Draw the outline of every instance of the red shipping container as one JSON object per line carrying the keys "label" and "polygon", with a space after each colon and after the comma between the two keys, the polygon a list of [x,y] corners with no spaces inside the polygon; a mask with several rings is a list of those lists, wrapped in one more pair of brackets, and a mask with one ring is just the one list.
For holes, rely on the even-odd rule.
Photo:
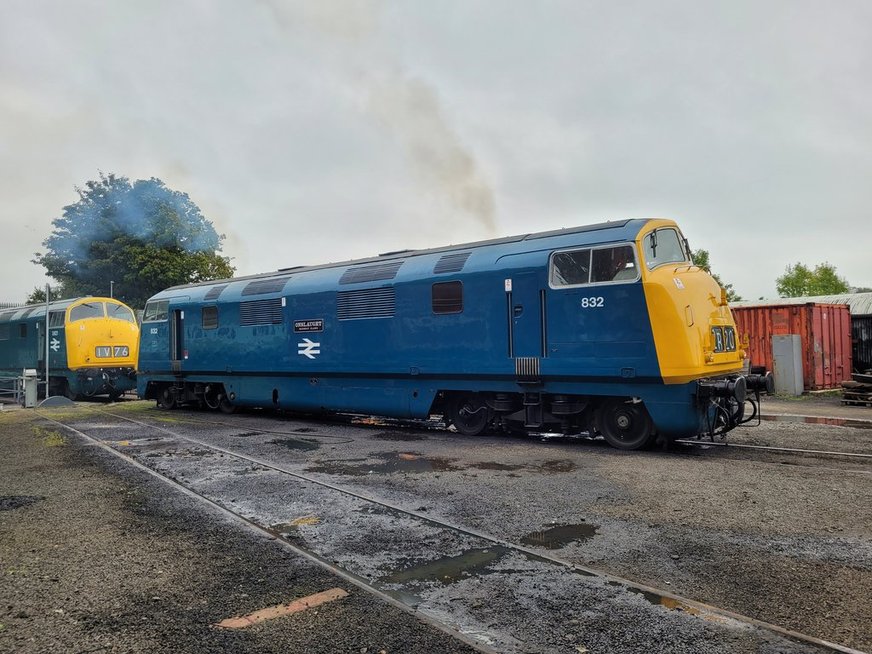
{"label": "red shipping container", "polygon": [[805,391],[839,388],[842,381],[851,379],[852,363],[851,316],[848,305],[803,303],[799,304],[786,304],[730,307],[737,326],[737,331],[743,338],[746,334],[749,339],[749,355],[752,366],[765,365],[768,371],[773,369],[772,346],[771,336],[794,334],[801,336],[804,387]]}

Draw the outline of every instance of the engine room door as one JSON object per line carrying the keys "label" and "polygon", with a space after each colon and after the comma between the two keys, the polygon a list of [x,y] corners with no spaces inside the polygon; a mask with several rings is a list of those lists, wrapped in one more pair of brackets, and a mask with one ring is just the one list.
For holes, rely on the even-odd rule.
{"label": "engine room door", "polygon": [[[521,358],[533,358],[538,359],[545,356],[546,349],[544,327],[545,322],[544,287],[539,274],[531,272],[514,275],[511,280],[511,290],[507,292],[509,303],[509,316],[511,336],[511,356],[517,360]],[[538,361],[536,367],[538,372]]]}
{"label": "engine room door", "polygon": [[181,363],[184,357],[184,310],[173,310],[171,315],[170,326],[170,336],[169,340],[170,348],[170,356],[173,372],[181,370]]}

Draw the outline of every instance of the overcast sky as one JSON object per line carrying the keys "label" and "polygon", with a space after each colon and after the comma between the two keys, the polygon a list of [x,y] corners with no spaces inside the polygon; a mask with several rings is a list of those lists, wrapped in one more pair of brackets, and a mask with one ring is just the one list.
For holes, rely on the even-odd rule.
{"label": "overcast sky", "polygon": [[226,238],[224,250],[241,274],[631,217],[676,218],[694,248],[709,249],[713,268],[746,299],[775,296],[775,280],[791,262],[830,262],[854,286],[872,286],[872,4],[868,1],[591,1],[541,2],[478,0],[428,2],[227,0],[125,2],[58,0],[1,0],[0,10],[0,301],[20,301],[46,278],[31,260],[64,206],[78,200],[74,188],[109,171],[133,179],[159,177],[175,190],[187,192]]}

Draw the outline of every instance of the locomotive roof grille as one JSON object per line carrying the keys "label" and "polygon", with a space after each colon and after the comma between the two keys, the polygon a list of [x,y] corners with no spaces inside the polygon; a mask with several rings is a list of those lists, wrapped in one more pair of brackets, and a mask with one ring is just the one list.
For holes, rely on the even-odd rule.
{"label": "locomotive roof grille", "polygon": [[349,291],[341,291],[337,293],[337,316],[339,320],[345,320],[375,318],[386,318],[393,317],[395,313],[395,291],[393,287],[380,288]]}
{"label": "locomotive roof grille", "polygon": [[281,298],[269,299],[253,300],[240,303],[240,325],[245,326],[249,326],[271,324],[278,324],[282,323],[282,302]]}
{"label": "locomotive roof grille", "polygon": [[471,252],[464,252],[460,253],[448,254],[442,256],[434,266],[433,273],[437,274],[453,272],[458,272],[462,270]]}
{"label": "locomotive roof grille", "polygon": [[366,266],[360,266],[348,268],[343,274],[339,280],[339,284],[349,284],[394,279],[405,260],[401,260],[382,264]]}
{"label": "locomotive roof grille", "polygon": [[224,289],[227,288],[228,284],[224,284],[222,285],[218,285],[211,288],[209,290],[204,296],[204,300],[210,300],[217,299],[221,294]]}
{"label": "locomotive roof grille", "polygon": [[281,292],[287,282],[290,278],[289,276],[255,280],[246,285],[241,294],[243,296]]}

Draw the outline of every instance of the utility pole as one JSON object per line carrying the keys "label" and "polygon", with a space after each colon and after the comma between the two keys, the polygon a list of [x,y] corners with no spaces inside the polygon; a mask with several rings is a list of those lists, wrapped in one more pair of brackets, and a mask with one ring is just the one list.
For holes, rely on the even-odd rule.
{"label": "utility pole", "polygon": [[50,337],[49,328],[49,315],[50,293],[50,285],[46,284],[45,290],[46,300],[45,325],[45,398],[49,398],[49,355],[50,351],[49,342]]}
{"label": "utility pole", "polygon": [[114,281],[110,281],[110,298],[114,298]]}

